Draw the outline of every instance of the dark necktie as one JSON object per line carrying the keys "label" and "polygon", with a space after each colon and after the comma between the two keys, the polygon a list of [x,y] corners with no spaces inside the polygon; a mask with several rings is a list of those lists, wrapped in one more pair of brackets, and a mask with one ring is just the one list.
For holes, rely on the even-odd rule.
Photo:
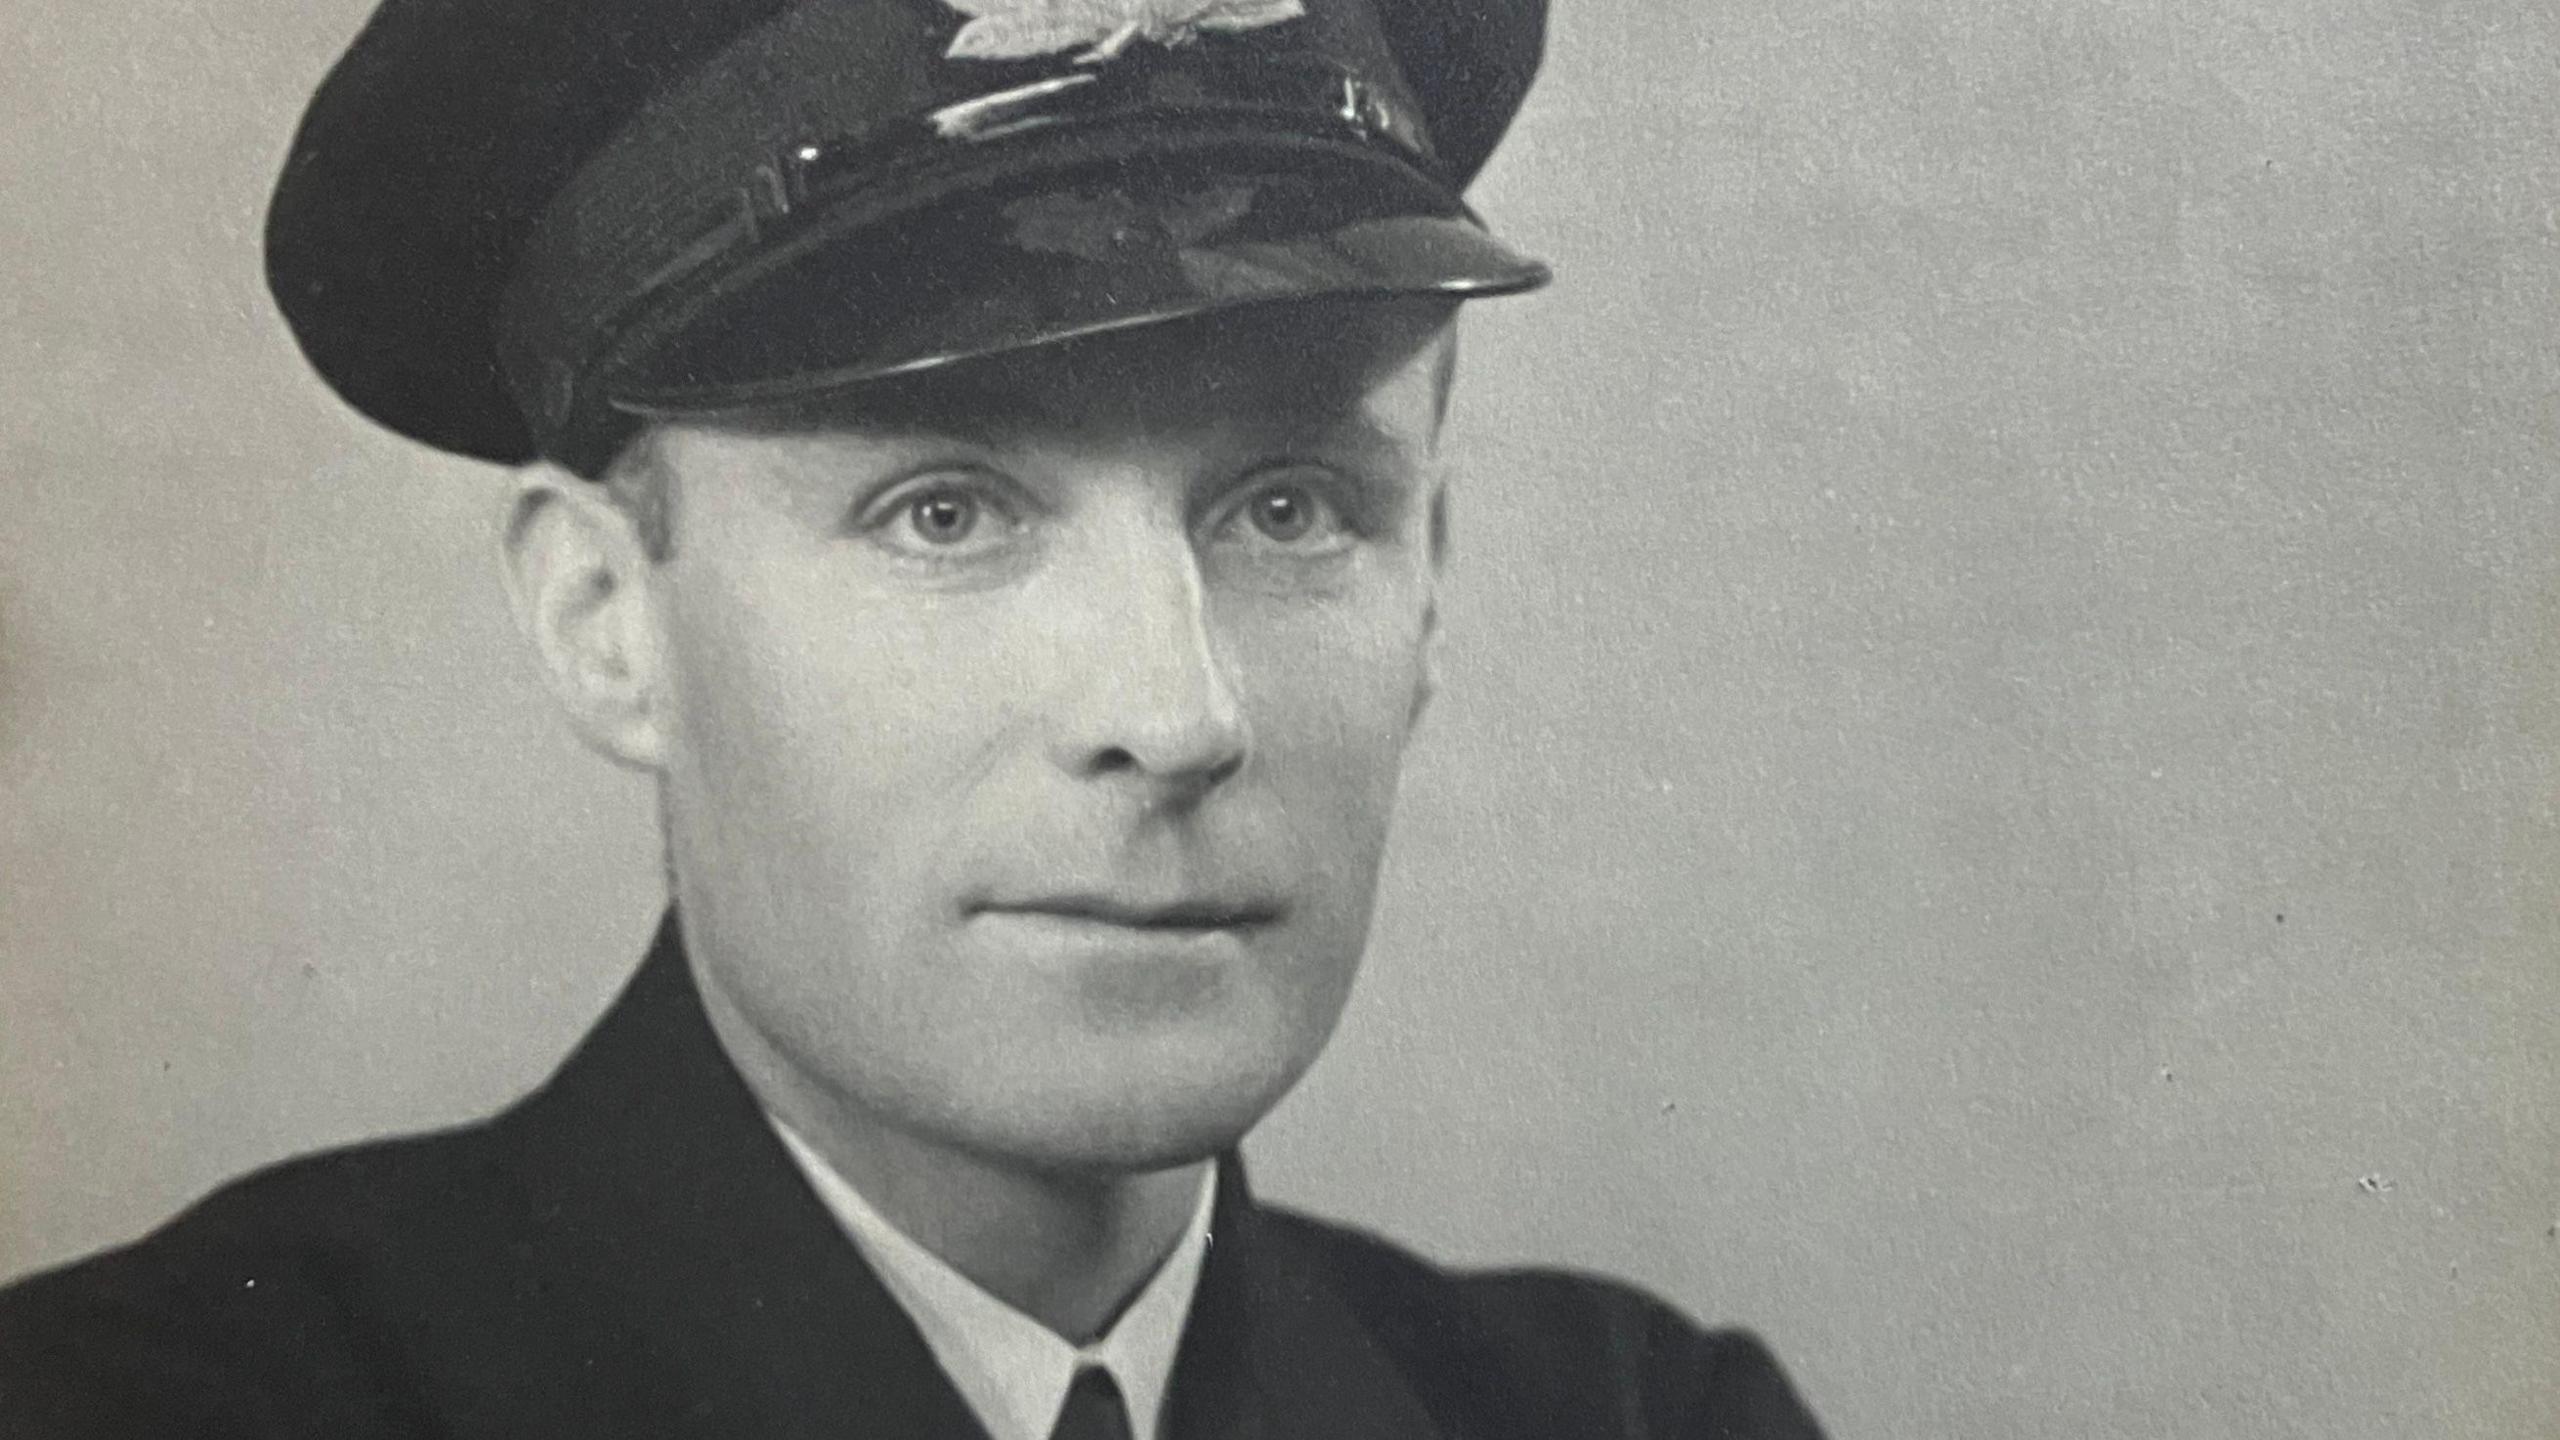
{"label": "dark necktie", "polygon": [[1108,1372],[1097,1366],[1086,1366],[1075,1375],[1050,1440],[1134,1440],[1123,1397]]}

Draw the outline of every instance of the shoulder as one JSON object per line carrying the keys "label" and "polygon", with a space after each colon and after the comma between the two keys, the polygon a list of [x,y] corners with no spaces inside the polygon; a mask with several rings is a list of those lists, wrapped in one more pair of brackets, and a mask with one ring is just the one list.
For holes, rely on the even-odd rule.
{"label": "shoulder", "polygon": [[1277,1238],[1342,1294],[1440,1414],[1501,1415],[1480,1429],[1552,1436],[1655,1436],[1697,1440],[1819,1440],[1820,1429],[1767,1346],[1748,1330],[1703,1328],[1668,1304],[1630,1284],[1594,1275],[1555,1269],[1458,1270],[1442,1267],[1371,1234],[1280,1210],[1264,1211]]}
{"label": "shoulder", "polygon": [[137,1242],[21,1280],[0,1291],[0,1433],[41,1437],[104,1434],[206,1433],[367,1435],[387,1430],[403,1399],[384,1316],[454,1307],[488,1308],[485,1292],[504,1283],[498,1269],[507,1231],[525,1210],[502,1149],[477,1130],[383,1142],[296,1159],[227,1184]]}

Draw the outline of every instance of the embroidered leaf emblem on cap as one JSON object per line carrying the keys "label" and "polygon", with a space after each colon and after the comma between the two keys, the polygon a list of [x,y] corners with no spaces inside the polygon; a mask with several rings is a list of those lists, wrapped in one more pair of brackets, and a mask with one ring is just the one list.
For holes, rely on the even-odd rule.
{"label": "embroidered leaf emblem on cap", "polygon": [[1167,47],[1188,43],[1203,32],[1237,33],[1278,24],[1305,15],[1303,0],[947,0],[954,8],[972,17],[954,38],[946,57],[1000,62],[1041,57],[1082,46],[1077,62],[1097,65],[1117,57],[1129,44],[1142,38]]}

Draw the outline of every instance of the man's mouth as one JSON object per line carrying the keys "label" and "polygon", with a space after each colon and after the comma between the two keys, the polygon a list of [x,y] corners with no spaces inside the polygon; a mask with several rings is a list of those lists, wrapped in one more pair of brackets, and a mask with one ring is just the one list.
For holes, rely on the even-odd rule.
{"label": "man's mouth", "polygon": [[1043,918],[1067,922],[1173,934],[1249,930],[1273,923],[1281,916],[1281,906],[1261,900],[1207,897],[1189,897],[1157,901],[1090,893],[1070,893],[1013,901],[992,901],[973,906],[973,913]]}

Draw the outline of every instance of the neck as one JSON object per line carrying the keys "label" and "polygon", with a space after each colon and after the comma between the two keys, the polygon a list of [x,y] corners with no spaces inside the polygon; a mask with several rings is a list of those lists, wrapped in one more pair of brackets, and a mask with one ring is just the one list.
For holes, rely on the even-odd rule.
{"label": "neck", "polygon": [[811,1082],[696,971],[706,1011],[724,1048],[768,1113],[790,1128],[888,1221],[983,1289],[1078,1345],[1103,1335],[1173,1249],[1194,1212],[1210,1160],[1145,1173],[1063,1172],[1012,1164],[918,1136]]}

